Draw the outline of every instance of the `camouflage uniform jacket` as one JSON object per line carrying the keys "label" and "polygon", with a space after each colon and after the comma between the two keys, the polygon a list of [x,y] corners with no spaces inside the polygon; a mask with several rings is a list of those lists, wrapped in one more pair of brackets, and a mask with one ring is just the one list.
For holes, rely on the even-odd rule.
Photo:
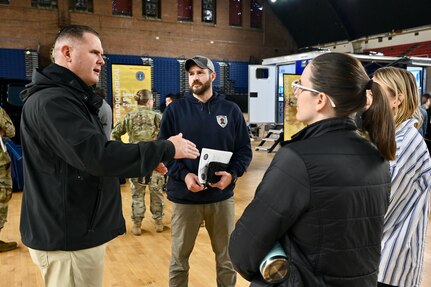
{"label": "camouflage uniform jacket", "polygon": [[150,107],[139,106],[138,108],[131,112],[125,115],[116,125],[112,133],[112,138],[115,140],[121,140],[121,136],[127,133],[129,137],[129,143],[136,143],[140,141],[148,141],[156,139],[160,129],[161,114],[149,108]]}
{"label": "camouflage uniform jacket", "polygon": [[[15,128],[9,116],[4,109],[0,107],[0,129],[4,131],[4,136],[11,138],[15,136]],[[11,162],[11,160],[8,153],[3,151],[4,150],[0,149],[0,167],[6,165]]]}

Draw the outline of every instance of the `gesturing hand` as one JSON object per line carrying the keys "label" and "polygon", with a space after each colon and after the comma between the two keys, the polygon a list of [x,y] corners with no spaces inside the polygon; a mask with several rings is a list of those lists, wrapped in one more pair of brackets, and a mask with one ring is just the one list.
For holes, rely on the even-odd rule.
{"label": "gesturing hand", "polygon": [[179,134],[175,136],[171,136],[171,137],[167,139],[172,142],[174,144],[175,148],[175,153],[174,158],[177,159],[185,158],[196,159],[200,154],[198,149],[197,149],[195,144],[188,140],[183,138],[183,137],[182,133],[179,133]]}

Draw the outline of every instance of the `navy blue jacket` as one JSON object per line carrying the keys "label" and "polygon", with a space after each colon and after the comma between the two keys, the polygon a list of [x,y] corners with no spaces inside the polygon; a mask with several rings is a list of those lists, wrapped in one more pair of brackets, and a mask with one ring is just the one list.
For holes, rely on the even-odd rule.
{"label": "navy blue jacket", "polygon": [[[219,94],[215,94],[204,104],[188,93],[185,98],[174,101],[164,112],[160,128],[159,138],[166,139],[181,132],[185,138],[195,143],[200,151],[204,148],[214,149],[233,152],[227,171],[240,177],[246,170],[252,158],[252,154],[250,140],[246,124],[242,113],[239,108],[235,103],[225,100],[224,96]],[[176,203],[194,203],[198,204],[218,202],[224,200],[233,196],[234,183],[225,189],[221,190],[214,188],[209,188],[201,192],[195,193],[189,191],[186,186],[184,180],[186,175],[191,172],[197,175],[200,157],[194,160],[190,159],[175,160],[167,164],[169,177],[167,185],[167,191],[168,199]]]}

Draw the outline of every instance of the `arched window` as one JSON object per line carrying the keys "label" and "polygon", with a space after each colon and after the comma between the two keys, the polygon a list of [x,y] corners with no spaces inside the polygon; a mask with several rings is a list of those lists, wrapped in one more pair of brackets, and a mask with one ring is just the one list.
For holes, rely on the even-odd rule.
{"label": "arched window", "polygon": [[202,22],[215,24],[216,22],[216,0],[202,0]]}
{"label": "arched window", "polygon": [[250,27],[252,28],[256,28],[261,29],[262,27],[262,21],[263,9],[262,0],[250,0]]}
{"label": "arched window", "polygon": [[242,4],[241,0],[229,0],[229,25],[234,26],[242,26]]}
{"label": "arched window", "polygon": [[32,0],[31,3],[32,7],[45,8],[57,8],[57,1],[45,0]]}
{"label": "arched window", "polygon": [[69,10],[76,11],[82,11],[89,12],[93,12],[93,1],[91,0],[69,0]]}
{"label": "arched window", "polygon": [[143,0],[143,16],[150,18],[162,19],[161,18],[161,9],[160,0]]}
{"label": "arched window", "polygon": [[112,13],[113,15],[117,15],[132,16],[132,4],[131,0],[112,0]]}
{"label": "arched window", "polygon": [[178,0],[178,12],[177,19],[180,21],[188,21],[192,22],[193,20],[193,0]]}

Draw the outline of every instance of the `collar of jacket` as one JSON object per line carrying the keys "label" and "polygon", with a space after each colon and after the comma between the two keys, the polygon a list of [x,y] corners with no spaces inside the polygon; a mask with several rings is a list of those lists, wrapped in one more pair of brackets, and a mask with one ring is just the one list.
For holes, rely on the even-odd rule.
{"label": "collar of jacket", "polygon": [[200,101],[196,98],[194,97],[192,93],[188,93],[185,95],[185,99],[192,101],[195,104],[205,104],[216,101],[217,100],[221,100],[225,98],[226,97],[222,94],[216,93],[218,92],[213,92],[213,94],[209,99],[208,101],[204,103]]}
{"label": "collar of jacket", "polygon": [[211,114],[211,110],[210,108],[211,104],[220,100],[222,100],[226,97],[224,95],[213,92],[213,94],[206,103],[200,101],[191,94],[192,93],[186,94],[185,99],[192,102],[194,104],[200,105],[200,111],[202,112],[204,111],[204,107],[207,106],[208,112],[210,114]]}
{"label": "collar of jacket", "polygon": [[86,105],[90,111],[97,114],[103,100],[103,99],[95,94],[93,88],[84,83],[78,76],[68,69],[53,63],[42,70],[36,69],[33,74],[31,83],[27,85],[25,90],[20,95],[23,100],[24,101],[33,94],[38,91],[46,88],[50,88],[54,86],[58,86],[67,89],[74,95],[78,96]]}
{"label": "collar of jacket", "polygon": [[314,123],[304,128],[294,135],[292,136],[291,140],[285,141],[281,143],[282,146],[291,143],[313,137],[317,137],[330,132],[341,130],[351,130],[353,131],[358,129],[353,119],[346,117],[341,118],[331,118],[322,120]]}

